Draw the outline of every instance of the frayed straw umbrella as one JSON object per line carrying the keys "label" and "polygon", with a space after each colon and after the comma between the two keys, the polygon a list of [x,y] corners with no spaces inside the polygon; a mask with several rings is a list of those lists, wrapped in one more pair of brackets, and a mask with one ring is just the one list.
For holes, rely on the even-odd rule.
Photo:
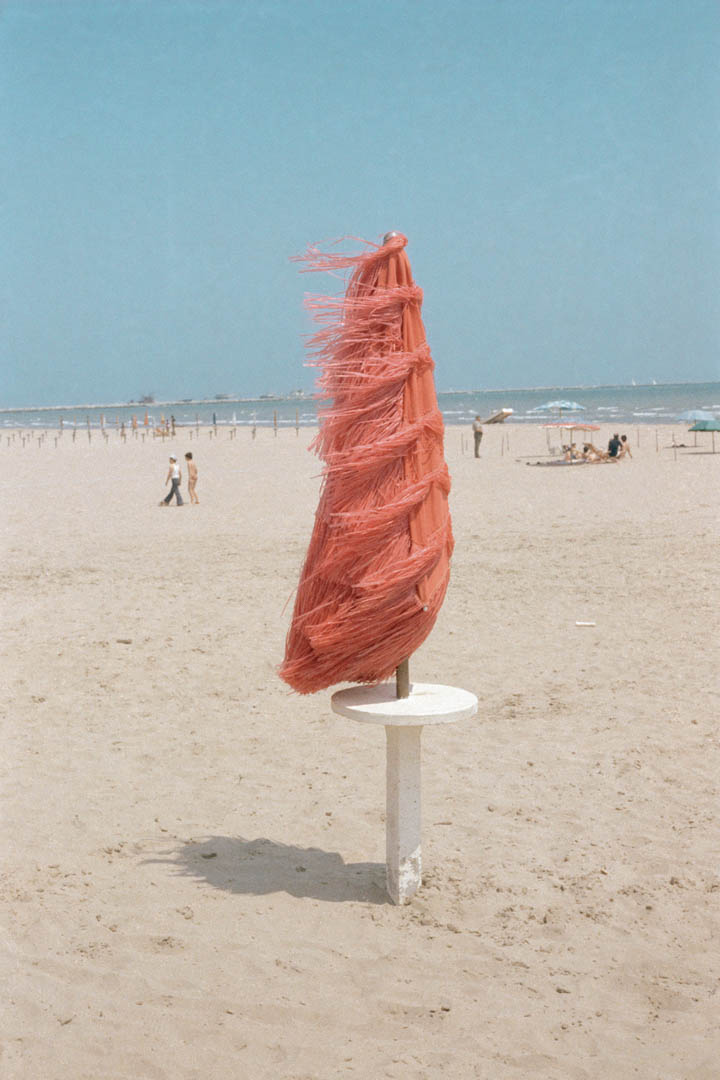
{"label": "frayed straw umbrella", "polygon": [[[448,503],[450,480],[443,452],[443,425],[433,382],[433,365],[420,313],[422,293],[413,280],[402,234],[392,233],[359,255],[325,254],[312,247],[303,258],[309,270],[352,270],[344,298],[313,298],[308,302],[321,326],[310,342],[314,363],[321,368],[320,395],[331,402],[320,413],[321,428],[313,446],[325,462],[323,485],[312,536],[300,580],[281,676],[297,691],[308,694],[340,682],[371,684],[333,695],[333,710],[362,721],[385,724],[388,741],[388,890],[396,903],[409,899],[420,883],[420,734],[423,724],[446,722],[475,714],[478,700],[461,690],[409,683],[408,658],[429,635],[446,593],[453,542]],[[395,672],[396,685],[383,683]]]}

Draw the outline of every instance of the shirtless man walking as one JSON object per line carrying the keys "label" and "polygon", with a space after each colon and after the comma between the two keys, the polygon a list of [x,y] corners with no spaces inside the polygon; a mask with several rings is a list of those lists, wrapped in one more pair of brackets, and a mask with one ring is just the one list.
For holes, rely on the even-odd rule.
{"label": "shirtless man walking", "polygon": [[197,467],[193,460],[192,452],[187,452],[185,456],[188,472],[188,492],[191,504],[199,504],[199,500],[196,493],[196,487],[198,472]]}

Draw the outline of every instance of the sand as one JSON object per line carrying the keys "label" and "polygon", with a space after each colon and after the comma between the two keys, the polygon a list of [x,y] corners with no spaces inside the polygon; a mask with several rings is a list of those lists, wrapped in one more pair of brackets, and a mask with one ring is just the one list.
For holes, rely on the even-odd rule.
{"label": "sand", "polygon": [[[456,548],[450,590],[434,632],[412,661],[413,677],[472,689],[481,701],[477,720],[424,733],[424,888],[408,907],[393,907],[384,896],[384,733],[332,715],[327,694],[298,698],[275,677],[316,502],[319,466],[306,449],[310,432],[260,430],[151,441],[65,435],[0,444],[3,554],[3,991],[1,1076],[6,1080],[332,1080],[354,1078],[525,1080],[715,1080],[720,1059],[718,965],[717,495],[720,461],[703,435],[696,450],[655,450],[655,428],[631,429],[634,460],[610,466],[550,469],[526,466],[547,452],[541,429],[488,428],[479,462],[462,449],[460,429],[447,431]],[[159,509],[169,453],[195,451],[201,505]]]}

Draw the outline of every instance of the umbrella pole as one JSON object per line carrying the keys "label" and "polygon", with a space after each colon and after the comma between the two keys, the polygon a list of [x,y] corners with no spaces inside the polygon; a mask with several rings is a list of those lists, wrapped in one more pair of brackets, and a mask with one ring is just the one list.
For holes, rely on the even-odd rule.
{"label": "umbrella pole", "polygon": [[410,692],[409,669],[409,658],[405,658],[398,666],[396,670],[396,694],[397,698],[404,698],[408,697]]}
{"label": "umbrella pole", "polygon": [[[421,724],[403,725],[386,724],[386,887],[394,904],[406,903],[421,885]],[[410,697],[409,657],[397,666],[395,691],[397,700]]]}

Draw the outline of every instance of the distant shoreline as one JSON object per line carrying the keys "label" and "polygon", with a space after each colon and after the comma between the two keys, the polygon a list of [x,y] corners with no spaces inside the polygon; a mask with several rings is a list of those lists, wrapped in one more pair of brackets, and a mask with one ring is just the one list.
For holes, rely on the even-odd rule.
{"label": "distant shoreline", "polygon": [[[267,395],[252,397],[230,397],[204,399],[162,400],[149,403],[127,402],[39,405],[0,407],[0,414],[8,414],[28,412],[37,412],[126,409],[135,407],[139,411],[161,408],[188,406],[220,407],[232,404],[267,404],[273,402],[307,402],[311,403],[317,400],[315,393],[309,392],[301,396],[291,395]],[[622,389],[646,389],[691,386],[707,386],[720,385],[720,380],[702,381],[662,382],[646,383],[553,385],[495,388],[480,388],[461,390],[449,389],[436,391],[444,396],[469,396],[481,394],[505,394],[547,391]]]}

